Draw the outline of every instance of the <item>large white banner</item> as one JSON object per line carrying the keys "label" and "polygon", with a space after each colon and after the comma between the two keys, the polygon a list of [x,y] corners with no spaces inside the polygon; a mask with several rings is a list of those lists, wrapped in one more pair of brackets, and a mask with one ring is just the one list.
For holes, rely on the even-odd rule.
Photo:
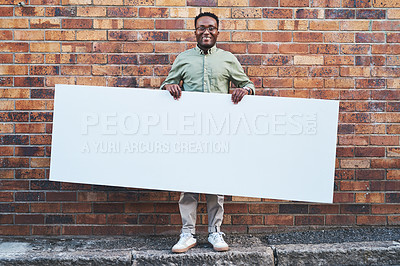
{"label": "large white banner", "polygon": [[339,101],[274,97],[246,96],[235,106],[231,101],[231,95],[184,92],[180,100],[174,100],[167,91],[142,89],[63,85],[56,85],[50,176],[50,180],[59,181],[175,191],[181,191],[329,203],[333,200],[336,141]]}

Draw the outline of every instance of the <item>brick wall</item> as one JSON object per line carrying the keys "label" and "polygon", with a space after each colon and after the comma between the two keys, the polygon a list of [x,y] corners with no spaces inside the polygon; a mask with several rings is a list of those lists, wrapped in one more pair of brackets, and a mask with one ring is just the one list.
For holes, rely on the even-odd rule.
{"label": "brick wall", "polygon": [[[382,225],[391,226],[400,225],[400,101],[400,1],[396,0],[133,0],[30,0],[26,7],[18,7],[19,0],[0,0],[0,110],[0,235],[115,235],[176,233],[181,228],[177,202],[180,193],[48,182],[54,88],[55,83],[68,84],[157,88],[166,76],[177,54],[195,45],[193,19],[200,9],[214,12],[221,18],[219,47],[235,53],[256,86],[258,95],[332,99],[341,100],[340,108],[334,204],[311,204],[227,196],[225,224],[224,230],[228,232],[258,232],[316,227]],[[199,209],[199,230],[205,232],[207,223],[206,208],[203,197]]]}

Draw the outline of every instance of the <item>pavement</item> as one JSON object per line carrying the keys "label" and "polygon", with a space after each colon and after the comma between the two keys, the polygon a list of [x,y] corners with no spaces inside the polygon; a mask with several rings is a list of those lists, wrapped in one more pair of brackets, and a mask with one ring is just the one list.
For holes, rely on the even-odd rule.
{"label": "pavement", "polygon": [[357,228],[346,228],[323,230],[315,230],[268,234],[228,234],[225,238],[230,247],[228,252],[215,252],[207,242],[207,235],[198,235],[198,245],[184,254],[173,254],[170,250],[177,240],[179,236],[168,236],[74,237],[6,237],[0,238],[0,265],[136,265],[299,265],[400,265],[400,227],[361,227]]}

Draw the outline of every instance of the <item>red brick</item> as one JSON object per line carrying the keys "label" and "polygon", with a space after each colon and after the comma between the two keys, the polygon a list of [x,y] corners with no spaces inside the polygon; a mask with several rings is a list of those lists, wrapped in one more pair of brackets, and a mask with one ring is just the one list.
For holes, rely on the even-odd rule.
{"label": "red brick", "polygon": [[371,213],[374,214],[396,214],[400,213],[400,204],[390,205],[386,204],[388,205],[372,205]]}
{"label": "red brick", "polygon": [[319,14],[319,10],[317,9],[296,9],[295,12],[295,18],[300,19],[314,19],[321,18],[321,16]]}
{"label": "red brick", "polygon": [[236,31],[232,33],[232,41],[239,41],[241,42],[246,41],[253,42],[257,42],[261,41],[261,34],[258,32],[249,32],[251,31],[241,32]]}
{"label": "red brick", "polygon": [[15,215],[15,224],[44,224],[44,218],[45,216],[41,214],[30,214],[28,215]]}
{"label": "red brick", "polygon": [[124,205],[121,203],[94,203],[93,205],[93,209],[94,213],[120,213],[124,211]]}
{"label": "red brick", "polygon": [[92,227],[90,226],[68,226],[64,225],[62,228],[62,235],[76,235],[80,236],[85,235],[92,235]]}
{"label": "red brick", "polygon": [[30,203],[32,213],[57,213],[61,211],[61,204],[59,203]]}
{"label": "red brick", "polygon": [[400,159],[372,159],[371,162],[371,168],[400,168]]}
{"label": "red brick", "polygon": [[263,18],[279,18],[283,19],[285,18],[289,19],[292,18],[292,10],[290,9],[274,9],[264,8],[263,11]]}
{"label": "red brick", "polygon": [[326,225],[355,225],[356,221],[356,217],[352,215],[327,215],[326,218]]}
{"label": "red brick", "polygon": [[371,181],[371,190],[374,191],[400,191],[400,182],[396,181]]}
{"label": "red brick", "polygon": [[290,215],[266,215],[265,218],[265,224],[268,225],[283,225],[290,226],[294,225],[294,216]]}
{"label": "red brick", "polygon": [[44,169],[17,169],[15,173],[15,177],[18,179],[44,179],[45,177],[45,173]]}
{"label": "red brick", "polygon": [[399,225],[400,223],[400,216],[388,216],[388,225]]}
{"label": "red brick", "polygon": [[92,211],[91,204],[92,203],[63,203],[62,206],[62,212],[65,213],[85,213],[90,212]]}
{"label": "red brick", "polygon": [[373,145],[388,146],[399,145],[399,137],[397,136],[371,136],[370,139],[370,144]]}
{"label": "red brick", "polygon": [[263,216],[259,215],[232,215],[232,223],[233,225],[237,225],[252,224],[252,225],[256,224],[260,225],[263,224]]}
{"label": "red brick", "polygon": [[9,235],[18,236],[23,236],[28,235],[30,234],[30,230],[29,226],[23,226],[11,225],[9,225],[4,226],[0,226],[0,235],[4,235],[11,236]]}
{"label": "red brick", "polygon": [[296,216],[295,219],[295,225],[300,225],[298,226],[305,225],[324,225],[324,216]]}
{"label": "red brick", "polygon": [[355,12],[354,10],[346,9],[326,9],[325,12],[325,18],[328,19],[354,19],[355,17]]}
{"label": "red brick", "polygon": [[280,6],[283,7],[308,7],[309,5],[309,0],[281,0],[280,2]]}
{"label": "red brick", "polygon": [[342,5],[343,7],[352,8],[367,8],[372,7],[371,4],[371,0],[343,0]]}
{"label": "red brick", "polygon": [[47,192],[46,195],[46,200],[49,201],[76,201],[76,192]]}
{"label": "red brick", "polygon": [[284,43],[279,45],[279,52],[285,54],[303,54],[308,53],[308,44],[297,44],[299,43],[293,44],[286,44]]}
{"label": "red brick", "polygon": [[249,6],[266,7],[278,7],[278,0],[249,0]]}
{"label": "red brick", "polygon": [[333,44],[310,44],[310,53],[313,54],[338,54],[339,52],[339,45]]}
{"label": "red brick", "polygon": [[[400,193],[386,193],[386,203],[400,203]],[[382,195],[381,193],[378,194]],[[382,203],[384,202],[383,200]]]}
{"label": "red brick", "polygon": [[169,16],[168,8],[142,7],[140,7],[139,10],[139,17],[152,17],[165,18]]}
{"label": "red brick", "polygon": [[313,77],[334,77],[339,76],[339,68],[337,67],[311,67],[310,70],[310,76]]}
{"label": "red brick", "polygon": [[[355,150],[355,156],[358,157],[384,157],[385,155],[385,148],[381,147],[356,147]],[[375,143],[371,143],[372,145],[376,145]],[[372,139],[372,136],[371,137]]]}
{"label": "red brick", "polygon": [[263,78],[262,82],[262,86],[266,88],[292,88],[293,84],[293,80],[290,78]]}
{"label": "red brick", "polygon": [[57,236],[61,234],[61,226],[42,226],[38,225],[40,226],[32,226],[32,235],[51,236]]}
{"label": "red brick", "polygon": [[70,7],[67,6],[63,7],[46,7],[46,16],[53,17],[61,16],[62,17],[75,17],[77,12],[77,7]]}
{"label": "red brick", "polygon": [[336,170],[335,173],[335,179],[338,180],[353,180],[354,178],[354,170]]}
{"label": "red brick", "polygon": [[399,43],[400,41],[400,34],[398,33],[387,33],[387,42],[390,43]]}
{"label": "red brick", "polygon": [[354,193],[335,193],[333,202],[336,203],[349,203],[354,202]]}
{"label": "red brick", "polygon": [[342,45],[341,46],[341,52],[344,54],[368,54],[370,50],[370,46],[369,45],[361,44],[350,44],[348,45],[344,44]]}
{"label": "red brick", "polygon": [[322,42],[323,40],[323,35],[322,33],[310,32],[294,32],[293,35],[293,41],[296,42]]}
{"label": "red brick", "polygon": [[321,88],[324,86],[324,82],[322,79],[316,78],[294,78],[294,88]]}
{"label": "red brick", "polygon": [[384,194],[382,193],[372,193],[369,192],[365,193],[356,193],[356,198],[355,202],[358,203],[384,203],[385,199]]}
{"label": "red brick", "polygon": [[383,33],[356,33],[355,39],[356,43],[381,43],[385,42],[385,34]]}

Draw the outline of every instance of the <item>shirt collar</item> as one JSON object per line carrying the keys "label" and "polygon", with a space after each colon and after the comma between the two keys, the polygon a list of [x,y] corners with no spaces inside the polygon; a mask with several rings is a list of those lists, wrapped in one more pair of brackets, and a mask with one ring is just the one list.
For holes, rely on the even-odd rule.
{"label": "shirt collar", "polygon": [[[214,46],[210,48],[207,52],[207,54],[211,54],[215,52],[217,48],[215,44]],[[196,45],[195,50],[199,52],[199,53],[203,55],[205,54],[203,50],[201,49]]]}

